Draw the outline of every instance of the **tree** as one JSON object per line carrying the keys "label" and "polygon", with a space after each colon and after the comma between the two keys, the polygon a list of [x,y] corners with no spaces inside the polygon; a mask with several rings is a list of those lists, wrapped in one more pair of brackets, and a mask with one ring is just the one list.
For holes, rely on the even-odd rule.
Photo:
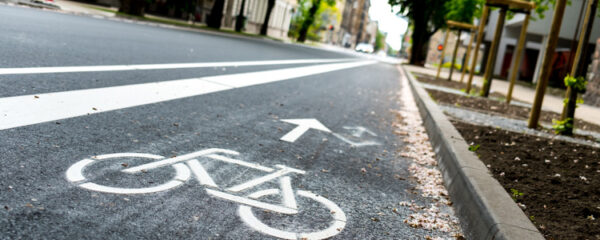
{"label": "tree", "polygon": [[398,14],[408,17],[411,22],[412,30],[412,48],[409,63],[415,65],[424,65],[426,57],[429,39],[437,30],[445,26],[445,17],[447,12],[445,4],[446,0],[388,0],[388,3],[393,6],[399,6],[400,8]]}
{"label": "tree", "polygon": [[378,30],[377,32],[374,49],[375,51],[382,50],[385,48],[385,42],[386,34],[385,34]]}
{"label": "tree", "polygon": [[273,7],[274,8],[276,0],[268,0],[267,6],[267,10],[266,12],[264,21],[261,27],[260,34],[261,35],[266,36],[267,34],[268,26]]}
{"label": "tree", "polygon": [[120,0],[120,6],[119,11],[120,13],[124,13],[129,15],[142,16],[144,15],[145,5],[146,1],[144,0]]}
{"label": "tree", "polygon": [[207,26],[211,28],[219,29],[221,26],[222,19],[223,15],[223,11],[225,2],[225,0],[216,0],[214,3],[213,7],[212,7],[210,15],[207,20]]}
{"label": "tree", "polygon": [[239,12],[237,18],[236,16],[236,20],[235,31],[240,33],[244,25],[245,18],[244,13],[246,0],[242,0]]}
{"label": "tree", "polygon": [[320,7],[322,2],[326,3],[327,5],[331,6],[335,5],[336,0],[310,0],[311,5],[308,11],[303,12],[303,20],[299,29],[299,35],[297,41],[299,42],[303,42],[306,40],[308,31],[311,25],[313,24],[315,20],[315,16]]}

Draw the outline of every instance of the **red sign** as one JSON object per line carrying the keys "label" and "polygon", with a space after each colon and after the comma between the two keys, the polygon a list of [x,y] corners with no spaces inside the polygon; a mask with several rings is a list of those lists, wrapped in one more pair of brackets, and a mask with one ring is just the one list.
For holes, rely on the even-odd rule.
{"label": "red sign", "polygon": [[443,49],[443,45],[441,44],[440,44],[437,46],[437,50],[440,51],[444,50]]}

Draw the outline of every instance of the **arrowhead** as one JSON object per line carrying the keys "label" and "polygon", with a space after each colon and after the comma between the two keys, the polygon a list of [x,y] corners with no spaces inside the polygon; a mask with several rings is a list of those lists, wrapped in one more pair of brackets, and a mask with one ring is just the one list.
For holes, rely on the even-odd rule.
{"label": "arrowhead", "polygon": [[314,119],[282,119],[281,121],[306,127],[330,133],[331,131],[320,122],[318,120]]}

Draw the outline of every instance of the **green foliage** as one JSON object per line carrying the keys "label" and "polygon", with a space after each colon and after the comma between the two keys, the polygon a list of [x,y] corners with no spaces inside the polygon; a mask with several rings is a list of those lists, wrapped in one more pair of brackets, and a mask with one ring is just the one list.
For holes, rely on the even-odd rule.
{"label": "green foliage", "polygon": [[[451,62],[447,62],[443,64],[442,67],[443,68],[448,68],[448,70],[451,66]],[[454,67],[456,70],[460,70],[462,66],[461,64],[456,63],[455,62]]]}
{"label": "green foliage", "polygon": [[571,118],[567,118],[564,120],[553,120],[553,124],[552,128],[553,128],[556,134],[561,134],[568,130],[569,129],[573,129],[573,119]]}
{"label": "green foliage", "polygon": [[461,22],[468,23],[472,23],[473,18],[481,16],[483,4],[485,3],[485,0],[450,0],[445,3],[445,7],[447,10],[446,19]]}
{"label": "green foliage", "polygon": [[[446,25],[445,21],[445,17],[447,12],[445,5],[446,0],[388,0],[388,3],[392,6],[400,6],[398,14],[407,17],[412,21],[416,20],[418,18],[425,18],[426,22],[426,29],[423,29],[424,30],[432,34],[436,32],[440,28]],[[416,32],[422,29],[419,29],[414,29]]]}
{"label": "green foliage", "polygon": [[480,145],[478,144],[476,145],[470,145],[468,149],[469,151],[473,152],[477,151],[480,147]]}
{"label": "green foliage", "polygon": [[586,86],[588,82],[586,81],[584,77],[580,77],[582,76],[576,78],[572,76],[568,75],[567,75],[564,80],[565,87],[566,86],[571,87],[571,88],[579,93],[585,93],[586,91]]}
{"label": "green foliage", "polygon": [[524,194],[525,193],[520,192],[516,189],[511,188],[510,190],[511,192],[511,196],[515,202],[516,201],[518,200],[516,199],[520,199]]}
{"label": "green foliage", "polygon": [[[306,38],[313,41],[320,41],[321,39],[319,32],[325,28],[329,24],[341,20],[341,15],[339,10],[335,6],[336,0],[298,0],[298,9],[296,13],[292,18],[291,25],[287,36],[294,38],[298,38],[302,30],[304,23],[308,24],[308,28],[306,34]],[[311,14],[311,9],[315,3],[319,5],[313,16]]]}
{"label": "green foliage", "polygon": [[386,37],[384,33],[383,33],[378,30],[377,33],[376,37],[374,50],[377,51],[385,48],[385,37]]}

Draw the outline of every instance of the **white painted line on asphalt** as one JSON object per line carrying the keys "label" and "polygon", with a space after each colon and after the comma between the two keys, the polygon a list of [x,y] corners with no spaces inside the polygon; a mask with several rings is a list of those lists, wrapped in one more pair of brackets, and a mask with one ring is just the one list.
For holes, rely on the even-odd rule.
{"label": "white painted line on asphalt", "polygon": [[215,154],[209,154],[211,155],[207,155],[207,157],[217,160],[225,162],[239,165],[267,172],[271,172],[275,170],[274,169],[257,164],[240,160],[234,159],[219,155]]}
{"label": "white painted line on asphalt", "polygon": [[284,206],[285,206],[292,209],[297,209],[297,204],[293,191],[291,184],[291,179],[289,176],[285,176],[281,178],[280,179],[280,185],[282,190],[283,202]]}
{"label": "white painted line on asphalt", "polygon": [[[266,203],[251,199],[250,198],[242,197],[211,189],[206,189],[207,193],[213,196],[242,204],[259,208],[269,210],[280,213],[287,214],[295,214],[299,212],[295,209],[292,209],[282,206]],[[269,189],[272,190],[279,190],[277,189]]]}
{"label": "white painted line on asphalt", "polygon": [[286,80],[345,69],[358,67],[376,63],[376,61],[359,61],[355,62],[327,64],[314,66],[300,67],[209,77],[177,80],[110,87],[60,92],[39,94],[0,98],[0,130],[30,125],[45,122],[81,116],[120,109],[167,101],[244,87]]}
{"label": "white painted line on asphalt", "polygon": [[83,169],[89,164],[93,163],[94,161],[95,160],[88,159],[84,159],[74,164],[67,170],[66,175],[67,180],[71,182],[76,182],[85,180],[85,178],[83,175]]}
{"label": "white painted line on asphalt", "polygon": [[290,172],[287,170],[283,169],[273,173],[257,178],[254,179],[229,188],[226,190],[233,192],[237,192],[248,189],[250,188],[277,178],[287,174]]}
{"label": "white painted line on asphalt", "polygon": [[182,161],[191,160],[197,157],[214,153],[218,152],[231,154],[234,155],[238,155],[239,153],[231,150],[215,148],[209,148],[211,149],[206,149],[190,153],[175,157],[162,160],[141,165],[134,167],[129,168],[122,170],[123,172],[132,173],[138,172],[144,170],[148,170],[165,166],[174,164]]}
{"label": "white painted line on asphalt", "polygon": [[354,58],[343,58],[341,59],[306,59],[284,60],[249,61],[216,62],[186,63],[156,64],[121,65],[82,66],[49,67],[37,67],[15,68],[0,68],[0,75],[29,74],[56,73],[92,72],[111,71],[153,70],[177,69],[194,68],[225,67],[261,66],[266,65],[306,64],[317,63],[327,63],[357,60]]}
{"label": "white painted line on asphalt", "polygon": [[198,160],[194,159],[192,160],[186,162],[186,163],[197,178],[200,183],[200,184],[215,188],[218,188],[217,184],[215,183],[208,173],[200,163]]}
{"label": "white painted line on asphalt", "polygon": [[108,193],[123,194],[140,194],[151,193],[169,190],[170,189],[181,185],[191,177],[191,173],[188,167],[181,163],[171,165],[176,170],[176,174],[173,180],[170,180],[169,182],[156,186],[144,188],[125,188],[113,187],[101,185],[94,183],[89,182],[78,185],[85,189],[95,191]]}
{"label": "white painted line on asphalt", "polygon": [[[259,220],[254,214],[250,206],[240,205],[238,213],[243,221],[249,226],[265,234],[284,239],[325,239],[330,238],[340,233],[344,229],[347,220],[345,215],[342,210],[333,202],[323,197],[307,191],[298,190],[296,195],[313,200],[325,206],[333,216],[333,220],[331,224],[328,228],[316,232],[300,233],[285,231],[268,226]],[[264,196],[273,195],[278,195],[279,191],[276,189],[266,189],[251,194],[247,197],[258,199]]]}
{"label": "white painted line on asphalt", "polygon": [[280,138],[280,140],[290,142],[294,142],[307,131],[312,128],[318,130],[330,133],[331,131],[316,119],[284,119],[280,121],[298,125],[298,126],[284,136]]}

